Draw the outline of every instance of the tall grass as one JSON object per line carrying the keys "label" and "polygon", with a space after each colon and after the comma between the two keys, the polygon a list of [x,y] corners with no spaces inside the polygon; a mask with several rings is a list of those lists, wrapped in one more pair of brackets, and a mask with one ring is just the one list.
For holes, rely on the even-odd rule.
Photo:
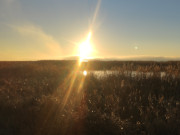
{"label": "tall grass", "polygon": [[[117,70],[121,73],[114,75],[109,75],[105,77],[98,78],[92,74],[85,77],[74,71],[77,69],[75,61],[42,61],[38,62],[0,62],[0,134],[9,135],[39,134],[46,135],[46,134],[53,135],[59,134],[66,135],[107,135],[112,134],[116,135],[137,134],[148,134],[152,135],[157,134],[169,134],[176,135],[180,134],[180,78],[179,76],[180,72],[178,62],[159,63],[149,62],[115,62],[116,64],[112,62],[92,62],[84,68],[93,70],[108,69]],[[130,77],[125,74],[125,71],[132,72],[132,71],[143,72],[153,72],[153,75],[148,77],[142,74],[141,76]],[[163,71],[167,73],[161,78],[159,73]],[[68,94],[67,102],[63,102],[67,94]],[[69,94],[67,90],[71,90]]]}

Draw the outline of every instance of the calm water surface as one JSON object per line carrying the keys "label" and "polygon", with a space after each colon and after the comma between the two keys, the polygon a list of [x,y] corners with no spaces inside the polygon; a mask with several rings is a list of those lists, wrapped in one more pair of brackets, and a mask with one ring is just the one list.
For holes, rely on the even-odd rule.
{"label": "calm water surface", "polygon": [[[93,75],[98,78],[102,78],[107,77],[113,75],[118,75],[116,76],[121,75],[123,75],[131,77],[143,76],[144,77],[150,77],[156,74],[153,72],[144,72],[132,71],[128,71],[122,72],[118,71],[106,70],[107,71],[100,70],[96,71],[96,70],[94,71],[86,71],[87,73],[86,75]],[[168,74],[165,72],[160,72],[156,73],[158,77],[159,75],[161,78],[166,76]],[[82,73],[84,73],[84,71],[80,71],[80,75],[81,74],[85,75]]]}

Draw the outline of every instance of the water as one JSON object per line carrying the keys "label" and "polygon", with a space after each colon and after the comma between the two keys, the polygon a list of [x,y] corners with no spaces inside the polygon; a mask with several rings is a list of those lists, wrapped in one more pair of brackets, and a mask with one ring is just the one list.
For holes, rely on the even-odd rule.
{"label": "water", "polygon": [[[130,71],[126,71],[122,72],[118,71],[114,70],[116,71],[110,70],[104,70],[106,71],[101,70],[95,71],[97,70],[92,70],[94,71],[80,71],[80,74],[83,74],[85,77],[87,75],[93,75],[98,78],[102,78],[107,77],[112,75],[116,75],[116,76],[120,75],[124,75],[130,77],[138,77],[136,76],[141,77],[146,77],[146,78],[154,76],[155,74],[160,77],[162,78],[166,76],[168,74],[165,72],[156,72],[158,73],[150,72],[146,72]],[[86,73],[85,76],[84,74],[84,72],[86,72]]]}

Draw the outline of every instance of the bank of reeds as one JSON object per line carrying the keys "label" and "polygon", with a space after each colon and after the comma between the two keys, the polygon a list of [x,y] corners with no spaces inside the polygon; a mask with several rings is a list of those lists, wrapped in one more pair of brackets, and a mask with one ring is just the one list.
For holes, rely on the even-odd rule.
{"label": "bank of reeds", "polygon": [[[143,75],[132,77],[123,74],[128,68],[128,73],[135,70],[124,66],[109,67],[114,70],[114,69],[119,70],[120,74],[112,75],[102,78],[97,78],[93,75],[83,76],[73,70],[77,70],[74,62],[35,62],[1,63],[0,70],[0,134],[4,135],[43,134],[56,135],[60,134],[65,135],[107,135],[111,134],[118,135],[141,134],[154,135],[165,134],[180,135],[180,86],[179,67],[173,65],[179,64],[165,64],[160,66],[156,65],[139,65],[139,68],[136,64],[131,63],[133,69],[133,64],[138,67],[135,71],[140,72],[153,72],[152,76],[147,77]],[[160,71],[168,73],[161,77],[160,75]]]}

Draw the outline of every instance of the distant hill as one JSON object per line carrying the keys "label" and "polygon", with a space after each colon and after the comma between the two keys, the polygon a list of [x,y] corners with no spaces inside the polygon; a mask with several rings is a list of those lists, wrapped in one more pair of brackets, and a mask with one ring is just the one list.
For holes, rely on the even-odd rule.
{"label": "distant hill", "polygon": [[[91,60],[94,60],[109,61],[180,61],[180,57],[161,57],[145,56],[134,56],[136,57],[130,56],[132,57],[123,57],[115,58],[117,57],[105,58],[101,57],[103,58],[95,58]],[[79,56],[67,56],[69,57],[64,57],[63,60],[78,60],[79,58]]]}
{"label": "distant hill", "polygon": [[77,60],[81,57],[77,56],[68,56],[61,59],[65,60]]}

